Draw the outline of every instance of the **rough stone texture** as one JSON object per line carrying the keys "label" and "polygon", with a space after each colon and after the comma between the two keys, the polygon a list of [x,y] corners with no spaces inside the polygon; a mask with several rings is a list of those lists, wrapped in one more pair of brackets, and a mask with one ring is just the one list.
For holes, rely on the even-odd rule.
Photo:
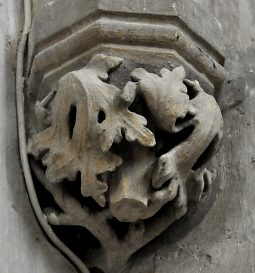
{"label": "rough stone texture", "polygon": [[[179,23],[187,25],[195,31],[198,36],[210,43],[218,49],[223,50],[224,46],[222,38],[222,29],[218,20],[212,13],[208,13],[205,5],[199,1],[194,1],[184,0],[180,1],[168,0],[159,0],[156,2],[152,0],[73,0],[70,4],[70,0],[33,0],[34,5],[35,19],[31,31],[31,46],[40,49],[50,45],[53,41],[71,34],[73,25],[77,30],[83,25],[88,25],[92,18],[98,18],[102,15],[114,15],[118,16],[120,14],[124,15],[128,18],[133,16],[136,17],[156,19],[162,17],[163,21],[168,20],[167,17],[179,17]],[[193,17],[199,17],[200,21],[193,20]],[[205,26],[201,29],[201,22]],[[61,9],[61,13],[57,11]]]}
{"label": "rough stone texture", "polygon": [[225,66],[229,71],[234,72],[238,75],[244,75],[247,85],[245,93],[240,79],[235,82],[231,79],[227,81],[223,89],[221,98],[224,103],[224,120],[225,134],[220,152],[215,160],[215,165],[218,170],[218,184],[212,191],[210,199],[207,199],[193,215],[182,220],[174,227],[169,229],[165,234],[153,242],[148,249],[141,253],[139,258],[133,261],[132,273],[152,273],[170,272],[195,273],[200,272],[213,273],[217,272],[248,273],[255,272],[254,245],[254,238],[255,232],[254,228],[255,214],[254,209],[255,143],[254,139],[255,131],[254,123],[255,117],[255,88],[255,5],[253,0],[231,1],[202,1],[204,6],[218,18],[223,27],[224,41],[227,49]]}
{"label": "rough stone texture", "polygon": [[[201,2],[205,9],[214,14],[222,26],[226,48],[226,68],[239,75],[243,73],[247,83],[247,97],[240,105],[233,107],[245,97],[244,91],[239,92],[239,84],[229,80],[224,88],[226,98],[221,98],[224,103],[225,135],[222,148],[215,162],[219,162],[218,171],[218,186],[214,187],[211,194],[211,198],[207,198],[192,217],[187,217],[151,244],[149,248],[142,251],[139,258],[133,261],[132,273],[152,273],[170,272],[194,273],[201,272],[212,273],[217,272],[250,273],[255,271],[254,266],[254,238],[255,232],[254,225],[255,217],[254,206],[255,146],[254,142],[255,76],[255,5],[253,0],[221,0],[217,1],[207,0],[197,0],[193,2]],[[1,0],[0,10],[1,17],[1,43],[0,76],[2,94],[0,104],[0,109],[2,119],[0,141],[1,145],[0,168],[1,177],[0,192],[0,203],[1,207],[0,218],[0,271],[9,273],[24,272],[30,273],[32,268],[34,272],[73,272],[71,267],[67,263],[47,241],[38,226],[32,212],[25,190],[19,165],[17,143],[14,90],[14,75],[17,34],[17,24],[14,20],[20,12],[19,1]]]}
{"label": "rough stone texture", "polygon": [[34,216],[27,194],[20,165],[17,135],[17,128],[15,104],[15,75],[16,61],[17,39],[22,26],[23,21],[21,16],[22,8],[22,1],[12,0],[0,1],[0,84],[1,88],[0,111],[1,118],[0,127],[1,132],[0,137],[0,172],[1,176],[0,189],[0,205],[1,209],[0,216],[0,272],[5,273],[16,273],[20,272],[25,273],[51,273],[75,272],[73,267],[46,239]]}

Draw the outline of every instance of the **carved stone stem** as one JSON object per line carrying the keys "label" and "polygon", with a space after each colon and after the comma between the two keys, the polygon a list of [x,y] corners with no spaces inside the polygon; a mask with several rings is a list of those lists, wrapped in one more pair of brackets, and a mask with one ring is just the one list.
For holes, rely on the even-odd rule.
{"label": "carved stone stem", "polygon": [[135,222],[141,219],[141,214],[145,211],[148,206],[150,189],[150,182],[148,178],[149,173],[155,160],[153,154],[147,149],[138,145],[134,145],[129,147],[129,148],[124,156],[124,162],[121,168],[119,168],[110,183],[110,205],[111,213],[120,221]]}

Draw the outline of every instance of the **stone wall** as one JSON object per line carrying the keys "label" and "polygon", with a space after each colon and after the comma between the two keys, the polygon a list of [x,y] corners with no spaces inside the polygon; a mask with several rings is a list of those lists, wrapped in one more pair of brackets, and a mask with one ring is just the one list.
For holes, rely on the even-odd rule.
{"label": "stone wall", "polygon": [[0,84],[1,88],[0,111],[2,119],[0,123],[1,132],[0,137],[0,172],[1,176],[0,189],[0,205],[1,209],[0,216],[0,272],[5,273],[13,273],[20,272],[24,273],[75,272],[73,268],[69,263],[47,240],[37,222],[30,204],[23,178],[19,157],[16,114],[15,95],[15,79],[16,57],[18,38],[22,29],[23,20],[22,15],[23,9],[22,0],[5,0],[0,2]]}

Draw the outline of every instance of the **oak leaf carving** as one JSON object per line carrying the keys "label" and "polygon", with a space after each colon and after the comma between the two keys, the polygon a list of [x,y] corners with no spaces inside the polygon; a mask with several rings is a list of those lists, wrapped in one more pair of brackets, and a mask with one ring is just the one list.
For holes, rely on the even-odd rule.
{"label": "oak leaf carving", "polygon": [[[112,144],[120,142],[124,136],[128,142],[135,141],[144,146],[150,147],[155,145],[155,141],[153,133],[146,127],[147,123],[145,118],[135,113],[131,112],[128,108],[133,101],[127,102],[121,98],[122,91],[116,87],[105,82],[108,78],[108,72],[121,64],[122,59],[98,54],[93,57],[86,67],[80,70],[68,73],[60,79],[57,91],[52,103],[50,117],[45,117],[45,114],[40,116],[40,111],[45,111],[41,104],[37,102],[37,108],[36,112],[38,116],[50,120],[50,126],[45,130],[34,135],[30,141],[30,149],[32,154],[36,157],[42,160],[43,165],[47,167],[45,175],[51,183],[58,183],[66,179],[73,182],[76,178],[79,171],[81,174],[81,192],[84,197],[92,197],[100,206],[104,207],[106,203],[104,194],[108,188],[105,173],[113,171],[122,164],[122,159],[110,151]],[[130,93],[136,86],[129,83],[125,89],[130,89]]]}

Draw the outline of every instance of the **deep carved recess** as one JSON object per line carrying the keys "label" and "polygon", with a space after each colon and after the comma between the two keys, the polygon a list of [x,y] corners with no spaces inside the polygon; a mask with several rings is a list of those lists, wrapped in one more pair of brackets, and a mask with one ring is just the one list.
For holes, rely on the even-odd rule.
{"label": "deep carved recess", "polygon": [[109,82],[109,74],[120,66],[124,59],[100,54],[96,54],[84,68],[66,74],[59,80],[57,91],[52,91],[43,100],[36,103],[35,112],[42,129],[29,139],[28,150],[31,155],[31,164],[34,175],[54,199],[55,205],[47,208],[44,212],[50,225],[80,227],[93,235],[93,248],[85,253],[80,255],[89,268],[99,268],[107,273],[121,272],[131,255],[158,235],[174,222],[185,214],[190,200],[198,202],[210,186],[213,174],[204,166],[216,151],[222,136],[223,121],[220,109],[215,99],[201,88],[199,82],[186,79],[185,69],[180,66],[171,70],[162,67],[159,74],[149,72],[143,68],[135,68],[130,75],[130,79],[122,90]]}

